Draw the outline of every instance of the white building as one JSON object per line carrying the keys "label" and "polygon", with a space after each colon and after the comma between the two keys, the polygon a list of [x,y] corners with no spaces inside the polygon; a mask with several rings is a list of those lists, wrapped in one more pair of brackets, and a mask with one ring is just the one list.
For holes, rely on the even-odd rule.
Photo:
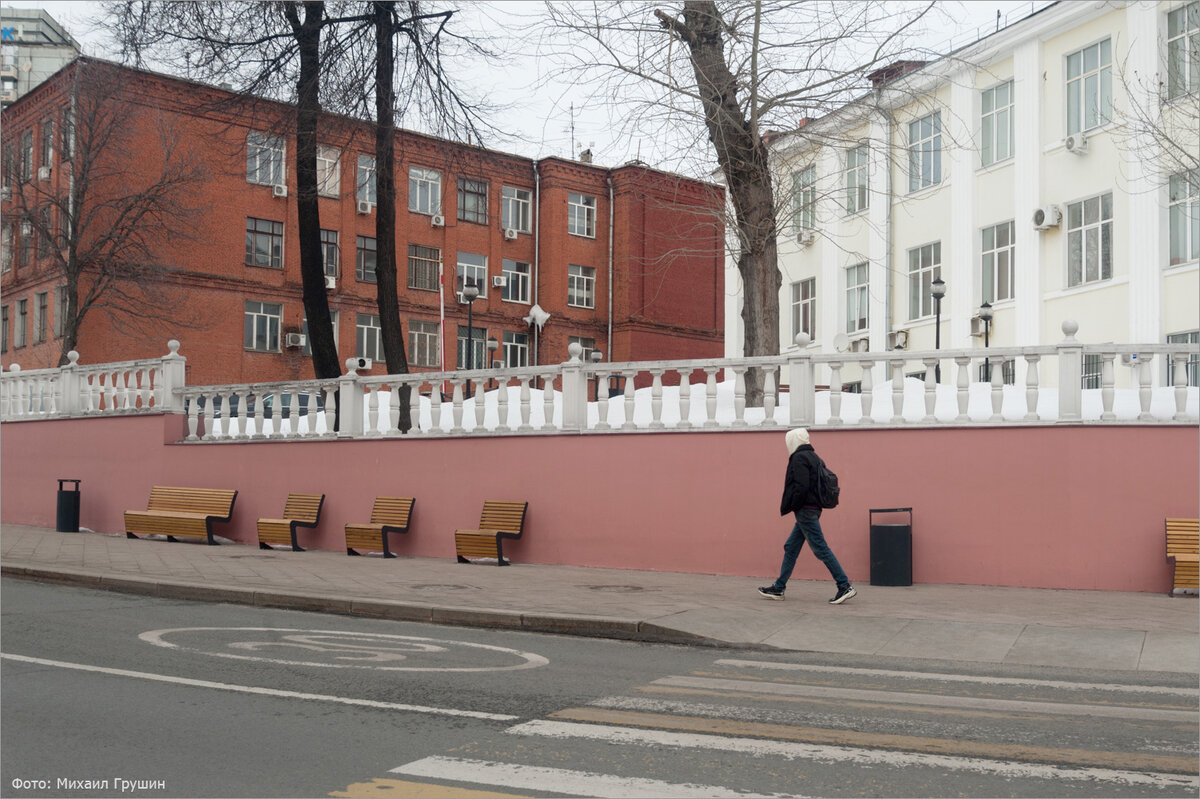
{"label": "white building", "polygon": [[80,54],[79,44],[44,10],[3,7],[0,11],[0,104],[7,106],[52,75]]}
{"label": "white building", "polygon": [[[817,351],[931,349],[984,346],[980,307],[988,301],[993,317],[987,330],[991,347],[1052,344],[1062,340],[1062,320],[1075,319],[1085,342],[1196,342],[1200,328],[1200,137],[1200,0],[1151,2],[1058,2],[934,63],[907,62],[874,74],[876,88],[856,101],[771,142],[781,209],[779,232],[781,351],[795,350],[795,333],[808,332]],[[740,296],[726,294],[726,354],[741,355]],[[939,336],[931,285],[940,277],[945,285]],[[1099,380],[1099,363],[1085,365],[1084,381]],[[1005,381],[1021,380],[1017,367],[1006,366]],[[740,282],[732,261],[726,270],[730,286]],[[1188,380],[1196,386],[1197,368],[1191,367]]]}

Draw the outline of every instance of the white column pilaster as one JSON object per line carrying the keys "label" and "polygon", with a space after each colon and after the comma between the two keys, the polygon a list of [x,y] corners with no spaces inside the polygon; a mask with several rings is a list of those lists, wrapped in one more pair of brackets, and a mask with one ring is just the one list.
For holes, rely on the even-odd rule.
{"label": "white column pilaster", "polygon": [[[1129,274],[1129,319],[1127,340],[1134,342],[1157,342],[1162,340],[1161,308],[1163,251],[1166,217],[1163,213],[1166,175],[1160,175],[1154,137],[1136,122],[1125,141],[1117,143],[1123,166],[1117,177],[1119,190],[1124,189],[1129,207],[1127,225],[1119,217],[1115,219],[1118,249],[1122,238],[1126,241],[1125,258],[1114,252],[1114,277],[1120,274],[1122,260],[1126,263]],[[1124,67],[1126,89],[1130,96],[1128,103],[1149,110],[1159,109],[1156,77],[1159,71],[1158,51],[1160,13],[1157,4],[1131,3],[1126,7],[1126,16],[1128,57]],[[1127,176],[1127,186],[1121,186],[1121,173]]]}
{"label": "white column pilaster", "polygon": [[977,149],[974,143],[975,95],[973,71],[963,71],[952,75],[949,114],[943,114],[943,125],[948,135],[946,139],[951,200],[950,224],[948,238],[942,249],[942,276],[947,285],[947,296],[943,306],[943,327],[942,347],[957,348],[970,346],[970,319],[979,302],[974,277],[976,227],[974,204]]}
{"label": "white column pilaster", "polygon": [[1013,175],[1014,181],[1015,259],[1014,282],[1015,327],[1012,343],[1019,346],[1040,345],[1043,321],[1042,280],[1042,235],[1033,228],[1032,214],[1044,202],[1040,184],[1042,152],[1040,133],[1042,121],[1042,42],[1034,39],[1017,45],[1013,58],[1014,69],[1015,157]]}

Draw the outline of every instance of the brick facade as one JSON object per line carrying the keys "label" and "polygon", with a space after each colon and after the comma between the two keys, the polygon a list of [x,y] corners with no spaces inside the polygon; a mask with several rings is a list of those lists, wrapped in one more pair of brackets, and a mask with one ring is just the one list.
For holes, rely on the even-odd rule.
{"label": "brick facade", "polygon": [[[405,342],[413,362],[411,323],[440,321],[437,286],[412,287],[408,256],[410,245],[437,250],[444,264],[445,368],[455,369],[458,326],[467,324],[467,307],[454,296],[456,264],[467,259],[486,264],[486,277],[472,311],[473,325],[502,344],[494,358],[504,358],[504,334],[528,337],[528,364],[561,362],[572,337],[593,341],[607,361],[720,357],[723,351],[724,198],[722,188],[632,164],[611,169],[555,157],[534,160],[401,131],[396,134],[397,278]],[[294,110],[287,105],[238,97],[223,90],[150,73],[118,68],[136,144],[131,153],[106,154],[111,166],[148,179],[162,160],[164,130],[172,131],[172,146],[201,157],[208,168],[208,179],[192,188],[196,230],[187,242],[152,242],[162,267],[133,289],[162,313],[130,314],[93,309],[83,321],[77,348],[84,364],[162,356],[167,338],[180,339],[192,385],[311,378],[311,360],[300,348],[286,346],[286,333],[302,330],[303,316],[296,204]],[[15,192],[65,191],[68,184],[59,146],[53,148],[50,180],[35,185],[44,120],[59,120],[70,99],[77,61],[3,112],[3,145],[6,159],[5,240],[2,305],[6,310],[4,363],[39,369],[57,364],[62,342],[54,336],[55,291],[65,281],[60,271],[24,246]],[[326,115],[318,127],[319,144],[339,150],[337,193],[319,198],[322,231],[336,231],[339,262],[328,305],[336,315],[339,360],[356,357],[356,320],[360,314],[377,315],[376,286],[355,273],[359,237],[375,237],[375,208],[361,209],[356,196],[358,156],[374,157],[373,129],[358,121]],[[285,197],[270,182],[252,183],[247,162],[252,134],[283,139]],[[247,348],[243,339],[248,301],[281,307],[278,347],[269,352]],[[410,169],[414,166],[440,175],[440,221],[429,212],[410,211]],[[273,223],[282,223],[282,266],[248,265],[247,227],[255,224],[268,242]],[[529,192],[529,225],[514,234],[501,226],[503,189]],[[504,299],[492,279],[503,276],[505,261],[529,264],[528,296]],[[571,196],[592,198],[591,224],[577,234],[568,232]],[[41,292],[48,293],[47,337],[34,341],[35,305]],[[27,183],[19,169],[25,131],[32,131],[35,168]],[[487,205],[460,209],[460,179]],[[540,333],[525,320],[535,303],[551,315]],[[18,347],[19,301],[26,300],[25,344]],[[91,286],[96,275],[85,270],[81,286]],[[380,353],[372,372],[385,372]],[[413,364],[413,372],[438,368]]]}

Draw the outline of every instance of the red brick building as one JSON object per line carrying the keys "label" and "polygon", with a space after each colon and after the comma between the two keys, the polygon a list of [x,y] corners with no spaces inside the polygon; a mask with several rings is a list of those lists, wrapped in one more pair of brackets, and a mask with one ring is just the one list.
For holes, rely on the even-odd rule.
{"label": "red brick building", "polygon": [[[98,304],[83,318],[77,346],[84,364],[162,356],[167,338],[180,339],[192,385],[311,378],[301,287],[296,207],[294,107],[165,76],[84,60],[73,63],[3,111],[3,362],[27,369],[57,365],[61,349],[61,320],[66,314],[63,270],[54,265],[51,248],[24,223],[25,214],[60,214],[79,166],[80,147],[68,135],[80,129],[77,72],[81,63],[119,76],[113,96],[132,146],[99,153],[101,162],[131,185],[150,182],[168,158],[185,153],[205,164],[205,177],[182,190],[193,210],[180,224],[191,231],[186,241],[146,241],[146,260],[156,264],[125,290],[126,306]],[[475,279],[481,293],[471,309],[475,368],[488,365],[487,338],[497,342],[494,358],[512,366],[561,362],[571,340],[601,351],[606,361],[722,356],[724,233],[722,188],[634,164],[611,168],[554,157],[534,160],[399,130],[396,135],[397,274],[401,315],[411,370],[450,369],[465,368],[468,307],[457,296],[465,278]],[[374,132],[368,123],[326,114],[318,124],[321,227],[330,304],[340,360],[366,356],[382,372],[375,276]],[[102,278],[86,267],[79,282],[82,295]],[[537,307],[550,315],[541,328],[527,320]],[[94,225],[83,237],[107,236],[107,226]],[[129,297],[139,298],[144,314],[128,306]]]}

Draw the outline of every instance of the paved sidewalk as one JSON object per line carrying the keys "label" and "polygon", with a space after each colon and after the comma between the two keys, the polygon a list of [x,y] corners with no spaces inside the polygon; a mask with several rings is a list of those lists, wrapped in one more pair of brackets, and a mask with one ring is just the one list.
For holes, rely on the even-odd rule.
{"label": "paved sidewalk", "polygon": [[91,532],[69,533],[7,523],[0,528],[0,565],[4,574],[173,598],[359,614],[373,617],[648,640],[724,644],[782,650],[941,659],[970,662],[1200,674],[1200,615],[1196,598],[1134,593],[933,585],[882,588],[859,582],[857,597],[838,607],[826,603],[834,590],[831,582],[792,580],[784,602],[765,600],[755,590],[770,579],[521,564],[503,568],[483,564],[463,565],[450,559],[355,557],[324,551],[263,551],[241,543],[210,547],[199,543],[140,540]]}

